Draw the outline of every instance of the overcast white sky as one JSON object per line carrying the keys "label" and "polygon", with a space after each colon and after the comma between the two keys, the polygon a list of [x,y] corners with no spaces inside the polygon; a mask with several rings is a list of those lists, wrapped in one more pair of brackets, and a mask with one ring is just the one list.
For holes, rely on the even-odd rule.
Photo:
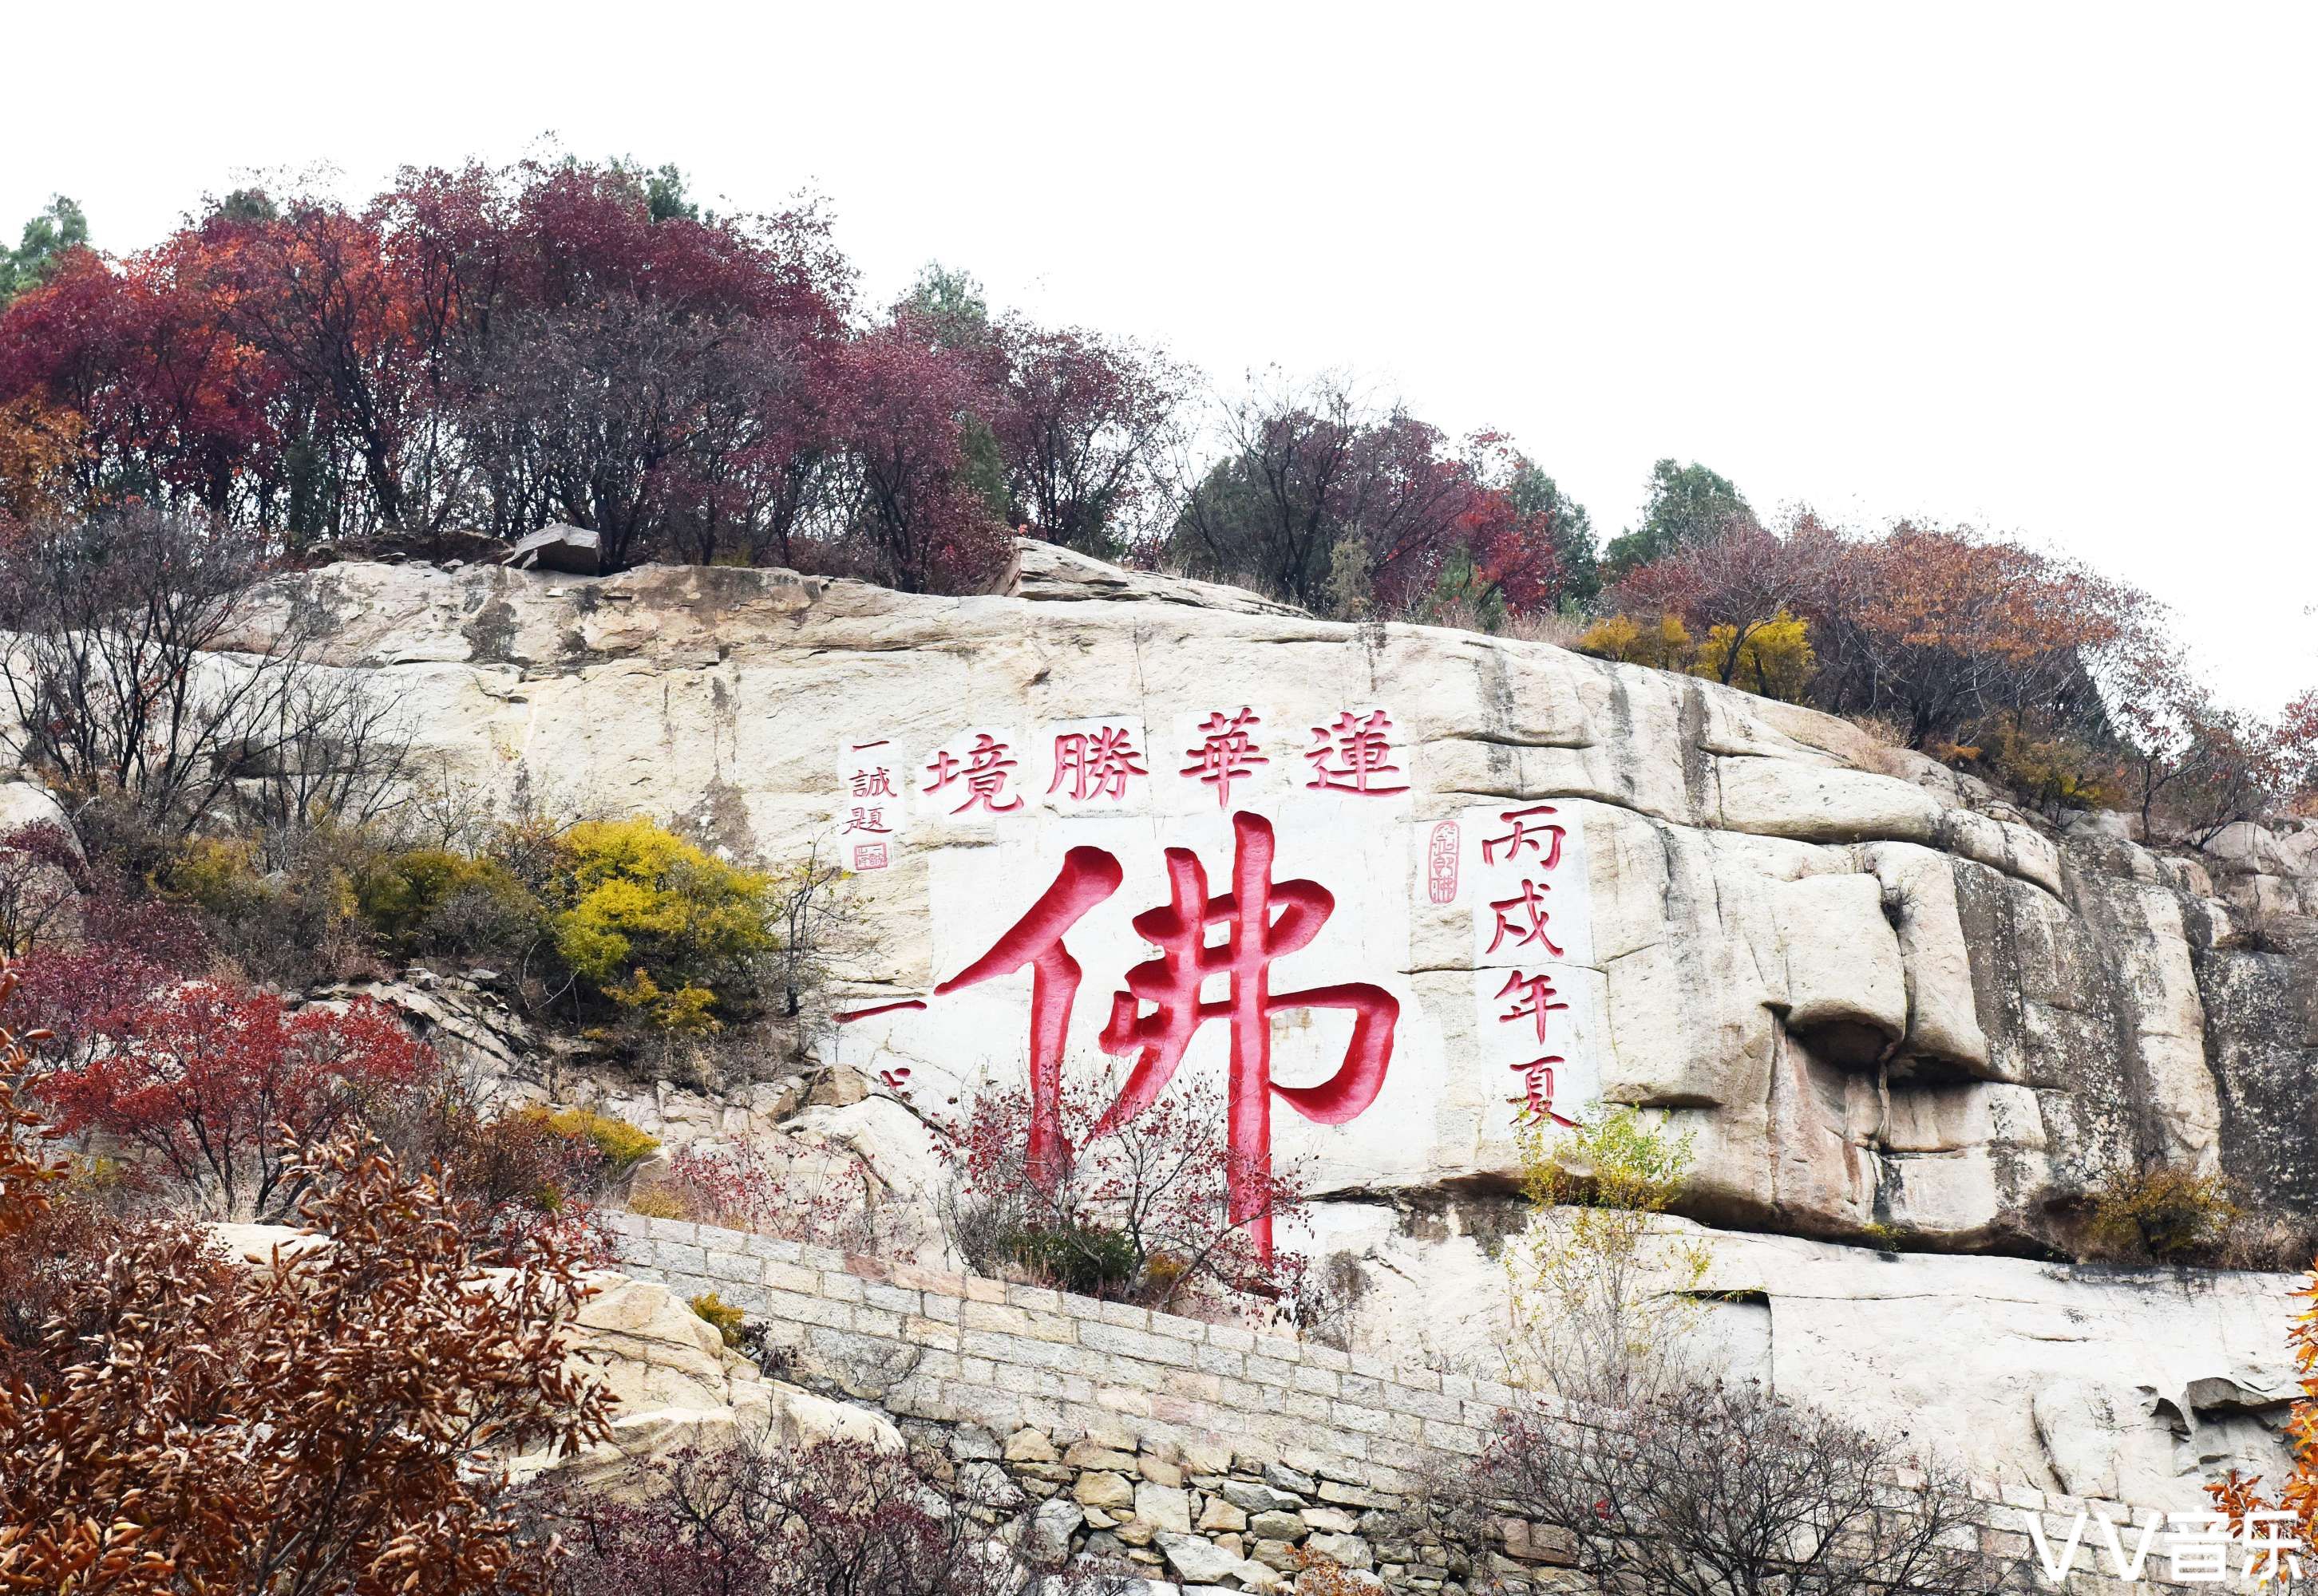
{"label": "overcast white sky", "polygon": [[1733,478],[1762,512],[1801,500],[1859,524],[1909,515],[1970,520],[2065,548],[2168,596],[2231,696],[2267,710],[2318,673],[2318,497],[2312,494],[2318,99],[2310,91],[2318,6],[1972,4],[1210,5],[1199,4],[690,5],[211,4],[18,8],[12,17],[0,223],[10,230],[58,189],[85,203],[101,247],[131,250],[253,169],[329,162],[363,194],[400,164],[516,158],[551,133],[567,150],[683,165],[704,197],[758,209],[808,184],[830,197],[872,300],[888,299],[929,256],[976,272],[999,304],[1157,339],[1226,382],[1253,366],[1351,366],[1452,431],[1487,423],[1509,431],[1613,533],[1633,517],[1654,458],[1698,459]]}

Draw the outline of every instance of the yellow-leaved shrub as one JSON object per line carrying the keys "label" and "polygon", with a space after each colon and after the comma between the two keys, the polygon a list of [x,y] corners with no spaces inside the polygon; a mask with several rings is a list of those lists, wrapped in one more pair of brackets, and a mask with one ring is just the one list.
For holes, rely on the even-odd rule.
{"label": "yellow-leaved shrub", "polygon": [[262,909],[272,893],[256,865],[255,844],[246,839],[197,838],[189,841],[166,869],[166,885],[215,917],[231,919]]}
{"label": "yellow-leaved shrub", "polygon": [[632,1194],[626,1204],[627,1212],[640,1217],[680,1220],[697,1220],[700,1216],[680,1193],[667,1186],[652,1186]]}
{"label": "yellow-leaved shrub", "polygon": [[1818,663],[1806,623],[1782,608],[1772,620],[1752,628],[1741,641],[1737,626],[1726,623],[1714,626],[1699,646],[1690,673],[1721,681],[1756,694],[1789,702],[1801,702],[1810,686]]}
{"label": "yellow-leaved shrub", "polygon": [[778,950],[772,883],[767,874],[723,863],[648,819],[582,822],[556,838],[551,931],[557,953],[577,977],[657,1029],[698,1032],[717,1027],[711,1008],[746,1006],[762,961]]}
{"label": "yellow-leaved shrub", "polygon": [[607,1172],[615,1179],[657,1151],[661,1144],[656,1137],[621,1118],[584,1108],[576,1107],[559,1110],[534,1109],[526,1111],[556,1135],[570,1141],[586,1143],[603,1158]]}
{"label": "yellow-leaved shrub", "polygon": [[2025,727],[2017,715],[2004,715],[1974,729],[1977,745],[1951,749],[1953,756],[1979,760],[1998,782],[2048,811],[2116,807],[2123,800],[2124,773],[2117,758],[2081,738],[2061,732],[2039,733]]}
{"label": "yellow-leaved shrub", "polygon": [[719,1294],[713,1291],[689,1299],[688,1305],[696,1315],[716,1330],[727,1349],[737,1349],[742,1342],[745,1326],[745,1314],[739,1306],[723,1302]]}
{"label": "yellow-leaved shrub", "polygon": [[2174,1165],[2135,1170],[2107,1183],[2097,1191],[2086,1231],[2087,1252],[2092,1257],[2113,1260],[2152,1259],[2165,1260],[2217,1251],[2241,1213],[2225,1178]]}
{"label": "yellow-leaved shrub", "polygon": [[1645,623],[1625,615],[1613,615],[1598,622],[1580,636],[1576,646],[1581,651],[1615,661],[1678,670],[1686,668],[1692,655],[1692,641],[1680,618],[1666,614],[1654,623]]}
{"label": "yellow-leaved shrub", "polygon": [[1802,702],[1819,668],[1807,622],[1782,608],[1774,617],[1742,632],[1734,623],[1714,624],[1703,639],[1694,640],[1683,621],[1673,614],[1663,614],[1651,622],[1620,614],[1599,620],[1577,638],[1577,650],[1610,660],[1682,672],[1728,683],[1749,692],[1791,702]]}
{"label": "yellow-leaved shrub", "polygon": [[1554,1391],[1569,1399],[1625,1408],[1686,1377],[1701,1317],[1699,1293],[1710,1261],[1705,1249],[1662,1218],[1687,1186],[1693,1156],[1693,1135],[1674,1129],[1664,1112],[1596,1102],[1581,1110],[1575,1124],[1532,1116],[1517,1129],[1523,1192],[1532,1208],[1532,1224],[1508,1242],[1501,1257],[1510,1287],[1511,1335],[1504,1349],[1514,1383]]}

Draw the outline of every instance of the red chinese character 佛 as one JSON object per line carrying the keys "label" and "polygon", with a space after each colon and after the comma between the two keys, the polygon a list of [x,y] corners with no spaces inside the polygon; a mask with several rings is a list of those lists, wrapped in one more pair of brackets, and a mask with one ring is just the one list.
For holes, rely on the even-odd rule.
{"label": "red chinese character \u4f5b", "polygon": [[[1131,968],[1099,1043],[1106,1052],[1138,1056],[1105,1125],[1131,1117],[1153,1103],[1170,1080],[1201,1024],[1226,1019],[1230,1029],[1227,1125],[1233,1218],[1246,1223],[1260,1254],[1270,1256],[1272,1227],[1265,1194],[1271,1172],[1270,1098],[1276,1094],[1309,1120],[1343,1124],[1366,1110],[1382,1088],[1399,1009],[1397,998],[1371,983],[1343,983],[1279,994],[1269,991],[1270,967],[1276,960],[1309,945],[1334,910],[1334,895],[1315,881],[1271,881],[1276,838],[1269,820],[1242,811],[1234,816],[1235,854],[1231,892],[1210,897],[1205,868],[1189,849],[1166,849],[1171,903],[1135,917],[1136,932],[1162,949],[1161,956]],[[1348,1009],[1354,1021],[1343,1061],[1330,1079],[1308,1087],[1281,1087],[1271,1079],[1271,1015],[1283,1009]],[[1225,997],[1204,1001],[1202,986],[1218,973],[1227,979]],[[1220,925],[1229,932],[1221,946],[1208,946],[1208,928]]]}
{"label": "red chinese character \u4f5b", "polygon": [[[1096,1133],[1143,1113],[1164,1089],[1201,1025],[1221,1018],[1231,1029],[1227,1103],[1228,1187],[1233,1219],[1246,1224],[1260,1254],[1271,1249],[1270,1100],[1274,1094],[1316,1123],[1343,1124],[1367,1109],[1382,1087],[1398,1013],[1398,1000],[1380,987],[1355,982],[1277,994],[1268,989],[1271,964],[1311,943],[1334,910],[1334,896],[1316,882],[1271,880],[1276,840],[1270,821],[1244,811],[1234,816],[1235,850],[1231,892],[1210,896],[1205,867],[1187,848],[1165,849],[1171,902],[1135,917],[1134,928],[1163,951],[1128,972],[1099,1042],[1105,1052],[1137,1055],[1128,1079]],[[1084,846],[1070,849],[1053,884],[990,949],[934,991],[937,996],[1028,968],[1032,973],[1030,1059],[1032,1171],[1053,1171],[1068,1154],[1060,1128],[1061,1067],[1071,1013],[1083,971],[1064,941],[1080,918],[1115,892],[1124,874],[1114,855]],[[1354,1019],[1343,1062],[1330,1079],[1305,1088],[1279,1086],[1271,1074],[1271,1016],[1284,1009],[1348,1009]],[[1226,978],[1226,996],[1203,1001],[1202,985],[1217,974]],[[1208,946],[1208,930],[1221,925],[1230,932],[1221,946]]]}

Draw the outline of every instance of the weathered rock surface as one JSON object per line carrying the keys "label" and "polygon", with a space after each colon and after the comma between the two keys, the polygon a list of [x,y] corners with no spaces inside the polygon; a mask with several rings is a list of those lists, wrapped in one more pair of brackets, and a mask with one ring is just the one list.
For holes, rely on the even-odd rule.
{"label": "weathered rock surface", "polygon": [[1963,1453],[2013,1482],[2073,1495],[2195,1507],[2200,1480],[2227,1466],[2275,1475],[2284,1458],[2271,1429],[2298,1389],[2279,1329],[2291,1318],[2297,1276],[2105,1269],[2014,1260],[1873,1253],[1783,1236],[1712,1236],[1712,1262],[1701,1289],[1733,1297],[1710,1310],[1722,1320],[1709,1333],[1736,1348],[1755,1342],[1747,1321],[1759,1320],[1761,1356],[1777,1389],[1810,1394],[1867,1422]]}
{"label": "weathered rock surface", "polygon": [[60,803],[40,785],[28,781],[0,782],[0,834],[40,823],[53,824],[70,831],[70,824]]}
{"label": "weathered rock surface", "polygon": [[576,1315],[571,1356],[596,1372],[616,1399],[610,1438],[567,1461],[533,1460],[535,1467],[555,1467],[581,1484],[611,1486],[632,1481],[627,1466],[639,1459],[657,1459],[687,1448],[711,1448],[730,1439],[769,1434],[790,1448],[828,1439],[858,1442],[886,1450],[901,1449],[901,1436],[885,1415],[763,1377],[755,1366],[725,1348],[717,1331],[666,1287],[617,1275],[599,1275],[592,1280],[598,1288]]}
{"label": "weathered rock surface", "polygon": [[[1888,1252],[1795,1237],[1723,1231],[1669,1218],[1667,1231],[1704,1243],[1711,1264],[1695,1288],[1708,1298],[1695,1356],[1726,1375],[1831,1405],[1861,1421],[1920,1437],[1992,1481],[2134,1502],[2196,1506],[2200,1481],[2231,1466],[2274,1476],[2285,1459],[2275,1431],[2297,1388],[2283,1331],[2299,1307],[2300,1276],[2256,1272],[2125,1269],[1950,1254]],[[1492,1205],[1451,1205],[1411,1230],[1375,1206],[1332,1206],[1323,1219],[1334,1240],[1369,1260],[1369,1291],[1360,1305],[1364,1344],[1398,1360],[1504,1372],[1504,1212]]]}
{"label": "weathered rock surface", "polygon": [[1034,600],[1063,602],[1109,601],[1178,604],[1251,615],[1302,615],[1304,612],[1240,588],[1212,582],[1128,570],[1048,542],[1027,539],[1020,543],[1010,590],[1013,596]]}
{"label": "weathered rock surface", "polygon": [[[725,1348],[718,1332],[667,1287],[607,1271],[588,1277],[592,1293],[575,1314],[567,1344],[569,1360],[613,1396],[610,1437],[566,1459],[532,1454],[512,1461],[517,1474],[562,1473],[580,1484],[608,1489],[633,1485],[633,1463],[662,1458],[687,1448],[710,1448],[740,1437],[768,1436],[787,1448],[834,1439],[897,1452],[903,1441],[886,1415],[764,1377],[754,1364]],[[289,1257],[328,1242],[286,1226],[216,1224],[209,1231],[231,1258],[264,1266],[277,1247]]]}
{"label": "weathered rock surface", "polygon": [[[429,767],[502,792],[520,779],[552,803],[698,816],[774,856],[826,836],[839,810],[829,770],[833,728],[861,723],[1030,723],[1133,708],[1154,728],[1228,689],[1288,706],[1390,695],[1412,745],[1417,820],[1489,800],[1554,798],[1584,813],[1607,1034],[1600,1063],[1605,1097],[1668,1107],[1700,1132],[1699,1214],[1721,1223],[1834,1236],[1882,1226],[1944,1248],[2027,1251],[2065,1242],[2089,1192],[2150,1161],[2245,1171],[2256,1198],[2295,1215],[2318,1215],[2313,1110],[2289,1083],[2308,1066],[2318,938],[2296,946],[2303,910],[2315,906],[2317,831],[2233,835],[2216,896],[2203,865],[2162,858],[2096,824],[2060,838],[1929,761],[1878,745],[1845,722],[1692,679],[1457,631],[1320,623],[1227,590],[1128,573],[1042,546],[1025,551],[1019,597],[929,598],[777,571],[652,568],[606,578],[343,563],[302,579],[336,617],[334,659],[373,674],[409,709]],[[1421,1188],[1500,1175],[1511,1143],[1494,1125],[1501,1083],[1452,1069],[1427,1124],[1376,1133],[1426,1141],[1417,1170],[1361,1170],[1359,1121],[1330,1169],[1338,1185]],[[876,981],[922,991],[939,976],[924,917],[925,847],[861,886],[870,912],[891,908]],[[1417,914],[1406,974],[1419,994],[1460,992],[1462,921]],[[1442,1002],[1445,1047],[1460,1048],[1456,1001]]]}
{"label": "weathered rock surface", "polygon": [[[1846,722],[1686,678],[1452,630],[1322,623],[1232,591],[1140,575],[1032,547],[1008,596],[934,599],[779,571],[650,568],[609,578],[345,563],[299,579],[335,618],[332,657],[404,704],[428,767],[503,795],[521,784],[549,807],[693,816],[736,847],[781,856],[830,836],[840,814],[831,750],[841,727],[1031,725],[1132,712],[1156,737],[1222,695],[1275,704],[1289,725],[1337,704],[1390,700],[1409,754],[1409,817],[1420,825],[1496,801],[1550,799],[1584,819],[1603,1096],[1661,1107],[1697,1134],[1694,1216],[1732,1231],[1718,1255],[1734,1292],[1730,1339],[1779,1379],[1873,1406],[1897,1392],[1960,1435],[2000,1435],[1999,1453],[2045,1488],[2128,1491],[2210,1449],[2253,1448],[2278,1386],[2285,1287],[2276,1277],[2099,1274],[2031,1261],[2071,1244],[2093,1196],[2127,1172],[2158,1163],[2229,1174],[2259,1211],[2285,1226],[2318,1217],[2318,827],[2237,829],[2197,859],[2153,853],[2107,816],[2053,829],[1928,759],[1882,746]],[[1319,1242],[1368,1262],[1363,1333],[1401,1348],[1473,1354],[1496,1281],[1488,1252],[1513,1154],[1502,1080],[1473,1065],[1471,947],[1464,918],[1416,904],[1403,977],[1436,1027],[1442,1074],[1417,1102],[1340,1127],[1325,1158]],[[884,933],[876,964],[841,971],[858,1001],[925,991],[957,967],[925,914],[933,856],[981,844],[931,829],[856,890]],[[922,1174],[903,1109],[883,1086],[858,1103],[813,1107],[899,1188]],[[1794,1237],[1902,1239],[1950,1258],[1819,1245]],[[727,1134],[767,1129],[745,1103],[699,1110]],[[778,1086],[764,1107],[786,1124],[799,1103]]]}

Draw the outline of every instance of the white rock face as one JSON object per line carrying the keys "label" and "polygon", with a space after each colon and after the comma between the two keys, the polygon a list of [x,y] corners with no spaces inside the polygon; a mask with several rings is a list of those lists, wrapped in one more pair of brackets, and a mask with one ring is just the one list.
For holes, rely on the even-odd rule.
{"label": "white rock face", "polygon": [[[1791,1237],[1721,1232],[1669,1218],[1667,1232],[1705,1243],[1711,1264],[1697,1288],[1715,1296],[1697,1340],[1703,1358],[1724,1374],[1833,1407],[1866,1426],[1911,1436],[2002,1483],[2147,1505],[2198,1506],[2200,1481],[2231,1466],[2275,1477],[2287,1460],[2276,1430],[2297,1386],[2282,1331],[2298,1307],[2299,1276],[2124,1270],[1990,1257],[1889,1253]],[[1372,1260],[1372,1296],[1362,1304],[1369,1344],[1391,1355],[1505,1373],[1506,1279],[1494,1235],[1443,1227],[1410,1234],[1372,1211],[1349,1206],[1323,1214],[1324,1231]]]}
{"label": "white rock face", "polygon": [[2285,1457],[2265,1425],[2239,1422],[2253,1413],[2276,1422],[2296,1387],[2278,1330],[2291,1316],[2296,1277],[2244,1274],[2198,1277],[2054,1266],[2012,1259],[1874,1254],[1782,1236],[1716,1236],[1706,1289],[1751,1295],[1765,1301],[1772,1327],[1770,1367],[1776,1388],[1828,1401],[1855,1417],[1974,1457],[2008,1482],[2145,1504],[2198,1506],[2200,1480],[2211,1465],[2231,1463],[2273,1475]]}
{"label": "white rock face", "polygon": [[28,781],[0,782],[0,836],[27,826],[44,822],[58,825],[70,834],[70,824],[59,802],[42,787]]}
{"label": "white rock face", "polygon": [[[1032,550],[1018,597],[934,599],[777,572],[650,569],[610,578],[348,564],[308,579],[338,617],[336,659],[372,674],[409,709],[429,767],[502,794],[520,780],[553,806],[710,817],[737,847],[779,856],[838,845],[855,806],[836,772],[840,740],[893,734],[899,788],[889,865],[859,875],[857,898],[884,941],[841,1003],[929,1002],[838,1036],[832,1053],[869,1077],[904,1067],[922,1097],[1021,1071],[1029,1027],[1026,974],[930,997],[1026,910],[1073,845],[1099,842],[1128,874],[1070,943],[1087,973],[1067,1041],[1073,1071],[1118,1067],[1095,1039],[1137,940],[1125,921],[1165,901],[1162,847],[1191,847],[1220,892],[1233,856],[1224,807],[1182,775],[1183,729],[1219,707],[1261,706],[1272,729],[1266,765],[1231,796],[1278,826],[1277,877],[1317,880],[1338,901],[1322,932],[1273,973],[1275,991],[1364,981],[1399,1002],[1392,1063],[1375,1107],[1342,1125],[1275,1115],[1285,1150],[1317,1159],[1334,1186],[1415,1190],[1503,1172],[1525,1057],[1496,1058],[1473,982],[1477,837],[1463,836],[1462,899],[1434,904],[1419,873],[1434,827],[1482,811],[1550,801],[1584,830],[1584,880],[1557,883],[1556,927],[1589,913],[1591,953],[1558,962],[1569,1034],[1545,1039],[1561,1106],[1597,1092],[1698,1119],[1705,1213],[1728,1221],[1836,1234],[1880,1222],[1963,1247],[2052,1239],[2089,1189],[2138,1161],[2225,1162],[2223,1099],[2206,1054],[2202,989],[2233,932],[2131,842],[2095,836],[2071,851],[1915,757],[1877,748],[1846,723],[1698,681],[1460,632],[1321,623],[1253,601]],[[1138,729],[1151,796],[1108,819],[1052,790],[1046,736],[1109,716]],[[1308,728],[1387,705],[1403,794],[1352,803],[1307,791]],[[1020,815],[955,815],[922,792],[924,754],[972,749],[977,730],[1006,734]],[[1345,1049],[1342,1010],[1275,1014],[1281,1080],[1323,1079]],[[1206,1025],[1185,1067],[1221,1068],[1225,1027]]]}
{"label": "white rock face", "polygon": [[725,1348],[718,1332],[667,1287],[613,1273],[591,1277],[596,1290],[576,1314],[570,1358],[604,1384],[615,1399],[610,1438],[566,1460],[535,1457],[525,1460],[534,1473],[552,1468],[584,1484],[612,1489],[633,1484],[633,1464],[691,1448],[708,1448],[741,1438],[769,1437],[792,1448],[827,1439],[855,1441],[893,1452],[903,1445],[890,1419],[872,1409],[840,1403],[761,1376],[755,1366]]}
{"label": "white rock face", "polygon": [[[2054,836],[1975,783],[1828,717],[1688,678],[1451,630],[1319,623],[1252,597],[1030,549],[1012,596],[940,600],[781,572],[651,568],[608,578],[346,564],[302,579],[337,617],[332,656],[406,707],[428,769],[565,811],[697,817],[737,851],[852,850],[854,904],[877,934],[876,952],[845,969],[835,1009],[923,1003],[832,1030],[826,1054],[869,1083],[867,1101],[815,1109],[897,1189],[928,1175],[904,1107],[1026,1078],[1031,978],[1018,966],[940,993],[1017,922],[1082,847],[1116,860],[1119,881],[1084,905],[1065,941],[1083,974],[1060,1050],[1071,1080],[1129,1062],[1101,1041],[1128,967],[1155,955],[1132,919],[1169,901],[1168,847],[1189,850],[1217,895],[1234,890],[1235,811],[1263,815],[1277,833],[1272,881],[1312,880],[1333,898],[1324,922],[1269,973],[1271,994],[1372,988],[1398,1009],[1389,1062],[1371,1103],[1342,1119],[1353,1009],[1324,1001],[1269,1011],[1277,1154],[1309,1158],[1329,1196],[1317,1241],[1368,1260],[1368,1332],[1399,1346],[1481,1344],[1516,1116],[1543,1091],[1559,1112],[1589,1097],[1659,1107],[1697,1135],[1694,1214],[1715,1225],[1838,1239],[1896,1233],[1933,1250],[2024,1252],[2066,1247],[2096,1191],[2154,1162],[2228,1172],[2282,1219],[2318,1215],[2318,1154],[2305,1086],[2318,1063],[2317,831],[2251,829],[2205,861],[2164,859],[2097,822]],[[2004,1258],[1909,1256],[1742,1237],[1724,1260],[1764,1283],[1742,1334],[1780,1380],[1850,1396],[1943,1381],[1943,1421],[2044,1484],[2150,1479],[2260,1404],[2187,1395],[2203,1379],[2261,1392],[2285,1319],[2278,1282],[2224,1276],[2175,1291]],[[1377,709],[1389,713],[1376,792],[1331,786],[1315,743]],[[1266,762],[1235,777],[1226,803],[1199,773],[1199,726],[1248,710]],[[1545,804],[1565,833],[1558,873],[1502,847],[1504,816]],[[1140,767],[1112,802],[1085,761],[1104,733],[1130,733]],[[1196,1027],[1181,1068],[1222,1076],[1235,1050],[1222,1018]],[[1550,975],[1550,1025],[1522,1051],[1523,976]],[[1545,946],[1515,940],[1522,880],[1541,883]],[[889,752],[890,799],[852,785]],[[977,758],[1006,777],[973,805]]]}

